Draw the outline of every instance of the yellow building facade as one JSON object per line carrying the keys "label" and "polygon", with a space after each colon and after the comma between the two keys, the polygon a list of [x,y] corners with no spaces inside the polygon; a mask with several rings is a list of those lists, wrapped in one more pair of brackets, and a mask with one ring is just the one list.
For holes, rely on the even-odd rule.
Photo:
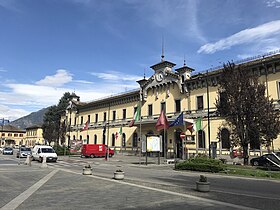
{"label": "yellow building facade", "polygon": [[[175,64],[163,59],[160,62],[150,67],[154,70],[154,74],[149,78],[137,81],[140,89],[86,103],[81,102],[78,96],[74,95],[67,109],[66,116],[68,146],[74,141],[80,141],[84,144],[88,143],[93,144],[107,144],[112,148],[138,153],[141,149],[148,135],[157,135],[161,137],[161,155],[167,158],[177,157],[181,159],[185,155],[208,154],[210,153],[215,156],[224,155],[228,155],[232,149],[230,143],[230,130],[222,119],[216,115],[215,103],[218,96],[218,81],[222,67],[210,70],[206,72],[194,73],[194,69],[185,66],[175,69]],[[279,52],[245,61],[235,65],[240,65],[245,66],[258,75],[260,82],[265,84],[267,88],[267,92],[274,101],[277,109],[279,108],[280,90],[280,57]],[[202,130],[190,132],[186,125],[172,127],[159,131],[156,130],[155,125],[163,109],[169,123],[173,122],[182,111],[184,116],[184,121],[195,123],[198,119],[202,119]],[[266,153],[268,149],[263,145],[250,145],[250,155]],[[141,106],[141,120],[135,122],[134,127],[129,127],[129,124],[132,120],[138,105]],[[276,151],[280,151],[280,137],[273,142],[272,148]],[[180,134],[185,134],[186,138],[183,142]],[[118,135],[121,127],[122,135]],[[87,121],[89,127],[85,126]],[[84,131],[83,127],[88,127]],[[221,135],[219,140],[217,135]]]}
{"label": "yellow building facade", "polygon": [[11,125],[2,125],[4,126],[0,126],[1,145],[0,146],[3,147],[8,146],[12,147],[16,147],[24,144],[24,141],[26,134],[25,130],[20,129]]}
{"label": "yellow building facade", "polygon": [[36,144],[45,144],[45,142],[43,138],[43,131],[42,127],[38,125],[34,125],[26,128],[26,132],[25,145],[30,147],[35,145]]}

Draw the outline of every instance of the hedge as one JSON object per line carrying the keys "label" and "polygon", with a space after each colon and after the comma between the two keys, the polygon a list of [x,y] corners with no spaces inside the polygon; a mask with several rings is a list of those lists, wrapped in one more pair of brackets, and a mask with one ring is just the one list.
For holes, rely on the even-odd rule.
{"label": "hedge", "polygon": [[196,158],[192,158],[181,163],[176,164],[176,169],[181,170],[190,170],[195,171],[210,172],[214,172],[216,173],[224,170],[225,169],[225,165],[219,160],[212,159],[206,158],[198,157]]}

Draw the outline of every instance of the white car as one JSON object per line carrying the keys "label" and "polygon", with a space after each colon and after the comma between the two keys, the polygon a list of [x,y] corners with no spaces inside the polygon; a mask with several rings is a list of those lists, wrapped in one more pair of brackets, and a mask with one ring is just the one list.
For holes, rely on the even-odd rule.
{"label": "white car", "polygon": [[36,160],[40,162],[44,161],[43,160],[43,157],[46,157],[46,161],[49,162],[56,162],[57,160],[57,155],[55,151],[51,146],[43,145],[35,145],[32,151],[32,160]]}

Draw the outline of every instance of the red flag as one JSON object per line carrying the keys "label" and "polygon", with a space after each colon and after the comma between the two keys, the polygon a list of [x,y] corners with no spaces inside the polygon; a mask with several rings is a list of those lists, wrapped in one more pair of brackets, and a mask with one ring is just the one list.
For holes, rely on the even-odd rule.
{"label": "red flag", "polygon": [[82,129],[82,131],[87,130],[88,130],[88,122],[87,120]]}
{"label": "red flag", "polygon": [[159,119],[158,117],[158,120],[155,126],[156,130],[159,131],[163,129],[167,129],[169,126],[169,124],[165,115],[162,109]]}
{"label": "red flag", "polygon": [[186,129],[190,131],[192,134],[194,129],[193,128],[193,123],[188,123],[187,121],[186,125]]}

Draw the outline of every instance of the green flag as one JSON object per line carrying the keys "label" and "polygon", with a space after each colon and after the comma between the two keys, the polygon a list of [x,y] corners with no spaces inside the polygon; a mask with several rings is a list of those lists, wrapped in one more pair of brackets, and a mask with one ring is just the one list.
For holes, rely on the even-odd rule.
{"label": "green flag", "polygon": [[200,117],[196,120],[194,130],[197,131],[201,130],[201,129],[202,125],[201,127],[202,121],[201,117]]}
{"label": "green flag", "polygon": [[141,109],[140,104],[138,104],[136,112],[134,114],[133,120],[130,122],[129,127],[131,127],[135,124],[134,123],[140,120]]}
{"label": "green flag", "polygon": [[119,136],[122,136],[122,125],[119,130]]}

